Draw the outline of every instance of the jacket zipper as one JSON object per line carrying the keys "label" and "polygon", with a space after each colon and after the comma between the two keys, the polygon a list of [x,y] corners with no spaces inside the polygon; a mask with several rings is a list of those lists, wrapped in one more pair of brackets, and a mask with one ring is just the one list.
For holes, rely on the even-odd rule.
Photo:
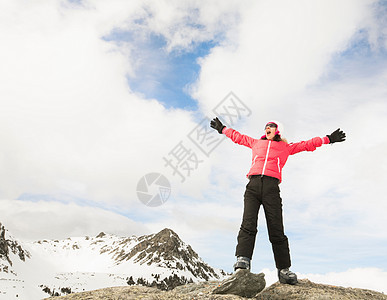
{"label": "jacket zipper", "polygon": [[277,162],[278,170],[279,174],[281,174],[280,165],[280,159],[281,158],[277,157]]}
{"label": "jacket zipper", "polygon": [[270,139],[268,146],[266,155],[264,164],[261,176],[263,176],[265,171],[266,166],[268,158],[269,151],[270,149],[271,141]]}

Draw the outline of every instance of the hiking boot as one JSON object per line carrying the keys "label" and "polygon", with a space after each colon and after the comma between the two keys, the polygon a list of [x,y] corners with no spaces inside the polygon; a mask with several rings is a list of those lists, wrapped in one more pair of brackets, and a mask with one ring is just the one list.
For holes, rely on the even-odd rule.
{"label": "hiking boot", "polygon": [[238,269],[245,269],[250,270],[250,259],[251,258],[240,256],[237,257],[237,261],[234,265],[234,271],[236,271]]}
{"label": "hiking boot", "polygon": [[293,272],[288,269],[290,268],[288,268],[284,269],[278,270],[278,275],[280,283],[287,284],[296,285],[294,284],[298,283],[297,279],[297,275]]}

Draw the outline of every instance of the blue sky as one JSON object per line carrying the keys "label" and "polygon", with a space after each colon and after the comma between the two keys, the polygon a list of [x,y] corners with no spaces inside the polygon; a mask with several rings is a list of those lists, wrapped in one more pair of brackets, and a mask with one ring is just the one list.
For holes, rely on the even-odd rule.
{"label": "blue sky", "polygon": [[[194,42],[187,48],[167,49],[167,40],[163,35],[150,32],[145,32],[141,31],[144,21],[140,19],[133,22],[138,26],[130,30],[114,29],[107,35],[103,37],[104,40],[118,45],[123,43],[127,43],[131,45],[131,54],[138,65],[133,75],[127,74],[128,84],[132,91],[142,94],[145,98],[152,99],[156,99],[168,109],[177,108],[193,111],[198,109],[197,101],[190,96],[190,86],[198,80],[200,69],[198,59],[206,56],[213,47],[217,45],[217,39],[201,42]],[[199,27],[196,23],[192,26]]]}
{"label": "blue sky", "polygon": [[[284,203],[285,227],[289,238],[295,271],[320,274],[339,271],[342,279],[352,268],[378,268],[386,275],[387,236],[384,230],[386,205],[383,187],[386,180],[386,138],[376,129],[387,126],[385,118],[387,111],[386,69],[387,57],[385,5],[376,1],[317,1],[300,5],[284,1],[281,6],[269,1],[234,2],[230,1],[209,2],[205,5],[195,1],[118,1],[110,4],[89,0],[75,6],[63,6],[61,2],[40,3],[24,9],[23,2],[0,6],[0,38],[8,44],[0,50],[1,103],[0,131],[0,198],[5,209],[0,218],[14,235],[23,239],[62,238],[78,235],[92,235],[104,231],[122,235],[154,233],[166,227],[173,229],[211,265],[231,271],[246,182],[245,174],[251,162],[251,150],[225,140],[207,157],[198,152],[203,162],[183,184],[165,165],[163,159],[180,141],[193,151],[198,150],[187,136],[202,118],[214,116],[213,109],[231,90],[253,113],[235,126],[237,130],[254,137],[260,136],[264,123],[270,118],[283,122],[289,142],[328,134],[340,126],[347,134],[347,142],[290,157],[285,168],[281,192]],[[138,180],[148,172],[159,172],[167,176],[172,185],[172,195],[164,205],[156,208],[145,207],[136,197]],[[263,216],[261,211],[259,233],[254,256],[253,271],[275,268]]]}
{"label": "blue sky", "polygon": [[[330,76],[342,76],[334,79],[338,80],[347,74],[353,74],[355,73],[359,76],[367,77],[383,71],[383,69],[380,64],[385,64],[386,62],[387,53],[385,48],[378,45],[371,45],[368,39],[369,32],[366,30],[359,30],[354,36],[345,50],[333,56],[330,63],[332,64]],[[343,74],[339,74],[340,71]],[[328,77],[330,80],[333,79]]]}

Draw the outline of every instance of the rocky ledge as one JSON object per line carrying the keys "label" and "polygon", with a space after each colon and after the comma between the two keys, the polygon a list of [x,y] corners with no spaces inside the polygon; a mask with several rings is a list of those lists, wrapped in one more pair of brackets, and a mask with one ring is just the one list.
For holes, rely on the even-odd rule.
{"label": "rocky ledge", "polygon": [[[215,294],[214,292],[221,290],[224,291],[223,286],[230,287],[230,277],[223,282],[215,281],[187,284],[176,288],[170,291],[163,291],[156,288],[141,286],[132,286],[108,288],[63,296],[50,298],[52,300],[97,300],[102,299],[107,300],[111,299],[130,300],[134,299],[153,300],[181,299],[182,300],[203,300],[207,299],[214,300],[241,300],[245,299],[272,300],[294,299],[301,300],[315,300],[332,299],[345,300],[349,299],[378,300],[387,300],[387,295],[377,292],[369,290],[354,288],[348,288],[314,283],[306,279],[300,280],[298,284],[294,286],[276,283],[251,297],[246,297],[230,294]],[[265,278],[260,274],[255,274],[251,278],[256,281]],[[247,274],[241,273],[236,277],[240,276],[246,278]],[[237,285],[240,285],[240,280]]]}
{"label": "rocky ledge", "polygon": [[314,300],[333,299],[348,300],[352,299],[373,300],[383,300],[387,299],[387,295],[377,292],[369,290],[356,288],[347,288],[336,286],[321,284],[317,284],[312,282],[307,279],[301,279],[297,285],[285,285],[278,282],[272,285],[257,295],[254,299],[260,299],[264,300],[268,299],[273,300],[287,299]]}

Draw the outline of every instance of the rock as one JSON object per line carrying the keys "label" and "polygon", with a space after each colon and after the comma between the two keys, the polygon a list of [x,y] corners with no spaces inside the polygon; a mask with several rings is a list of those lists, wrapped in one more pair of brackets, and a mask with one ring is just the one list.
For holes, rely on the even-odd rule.
{"label": "rock", "polygon": [[214,295],[210,293],[219,282],[204,282],[197,284],[188,284],[185,286],[180,286],[171,291],[163,291],[155,288],[140,286],[114,287],[85,292],[71,294],[66,296],[52,297],[46,299],[55,300],[132,300],[136,300],[140,299],[145,300],[193,300],[242,300],[246,299],[235,295]]}
{"label": "rock", "polygon": [[263,300],[297,299],[298,300],[323,300],[327,299],[344,300],[356,299],[369,300],[387,300],[387,295],[377,292],[365,289],[351,288],[347,288],[336,286],[313,283],[307,279],[300,279],[298,284],[294,285],[281,284],[278,282],[269,287],[256,296],[256,299]]}
{"label": "rock", "polygon": [[[7,231],[0,221],[0,271],[2,270],[1,266],[6,267],[7,267],[8,270],[8,266],[4,265],[3,264],[4,261],[8,263],[10,268],[11,267],[13,266],[13,262],[11,259],[11,255],[17,255],[21,261],[25,262],[26,258],[31,258],[31,254],[27,251],[23,249],[19,243],[11,237],[9,235]],[[15,259],[15,256],[14,257],[13,259]]]}
{"label": "rock", "polygon": [[228,278],[222,281],[219,287],[216,288],[213,292],[213,294],[231,294],[240,296],[245,297],[253,297],[264,289],[266,284],[263,273],[256,274],[252,273],[248,270],[243,269],[239,269],[232,275]]}
{"label": "rock", "polygon": [[[325,299],[346,300],[352,299],[373,300],[387,300],[387,295],[377,292],[369,290],[353,288],[347,288],[313,283],[306,279],[301,279],[297,285],[291,285],[276,283],[265,289],[251,298],[244,298],[240,296],[231,294],[215,294],[212,292],[224,282],[217,281],[208,281],[204,282],[187,284],[168,291],[164,291],[154,288],[136,285],[132,286],[128,286],[107,288],[97,290],[71,294],[66,296],[54,297],[48,299],[53,300],[133,300],[137,299],[150,300],[174,300],[178,299],[183,300],[249,300],[280,300],[296,300],[321,300]],[[261,274],[253,274],[252,275],[258,276]]]}

